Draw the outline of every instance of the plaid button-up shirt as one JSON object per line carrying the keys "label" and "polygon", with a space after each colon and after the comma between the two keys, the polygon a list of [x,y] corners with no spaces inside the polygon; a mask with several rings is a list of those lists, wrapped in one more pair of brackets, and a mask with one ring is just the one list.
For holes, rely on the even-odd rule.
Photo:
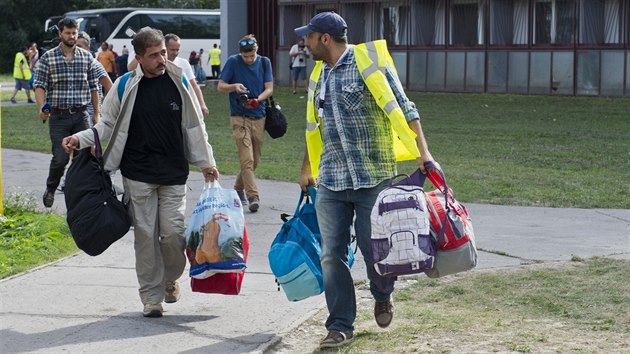
{"label": "plaid button-up shirt", "polygon": [[[356,64],[353,47],[350,48],[336,66],[332,68],[324,64],[324,71],[315,89],[315,102],[319,102],[322,83],[326,85],[321,121],[323,140],[323,150],[319,167],[318,183],[333,191],[374,187],[384,180],[396,176],[396,164],[393,148],[391,125],[388,117],[380,108],[362,79]],[[386,75],[389,84],[408,122],[419,118],[419,114],[413,102],[409,101],[396,74],[387,68]]]}
{"label": "plaid button-up shirt", "polygon": [[46,91],[46,102],[55,108],[66,109],[72,107],[87,105],[91,100],[90,92],[98,89],[98,78],[95,70],[93,70],[94,61],[92,55],[86,51],[75,47],[74,56],[71,62],[67,62],[60,45],[44,53],[37,63],[35,70],[34,84],[34,88],[41,87]]}

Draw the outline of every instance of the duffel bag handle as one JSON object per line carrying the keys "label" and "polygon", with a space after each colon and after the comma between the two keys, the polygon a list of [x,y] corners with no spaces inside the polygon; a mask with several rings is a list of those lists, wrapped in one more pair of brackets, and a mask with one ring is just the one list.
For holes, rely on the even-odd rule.
{"label": "duffel bag handle", "polygon": [[433,161],[428,161],[430,162],[425,163],[425,168],[428,172],[427,171],[427,175],[429,179],[436,188],[441,191],[446,195],[448,191],[448,188],[445,175],[441,167],[438,163]]}
{"label": "duffel bag handle", "polygon": [[[297,204],[296,209],[293,215],[298,215],[300,208],[304,201],[305,196],[306,198],[306,202],[307,204],[312,203],[314,204],[316,196],[316,191],[315,187],[311,186],[307,186],[307,192],[304,192],[300,190],[300,196]],[[286,213],[282,213],[280,217],[283,222],[287,222],[289,217],[292,215]]]}
{"label": "duffel bag handle", "polygon": [[[396,175],[388,180],[388,187],[391,187],[407,185],[415,185],[423,188],[426,176],[422,174],[419,170],[415,170],[411,175],[404,174],[400,174]],[[395,181],[401,177],[403,178],[396,182]]]}

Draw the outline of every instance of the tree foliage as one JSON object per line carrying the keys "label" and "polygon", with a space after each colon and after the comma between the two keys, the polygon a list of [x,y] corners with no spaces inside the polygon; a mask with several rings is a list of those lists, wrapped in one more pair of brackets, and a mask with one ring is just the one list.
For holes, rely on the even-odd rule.
{"label": "tree foliage", "polygon": [[51,0],[43,1],[21,0],[0,0],[0,31],[6,35],[0,43],[0,73],[12,73],[14,56],[22,47],[36,41],[41,47],[42,42],[50,39],[50,35],[43,30],[46,19],[52,16],[60,16],[69,11],[104,8],[128,7],[159,8],[196,8],[219,9],[219,0]]}

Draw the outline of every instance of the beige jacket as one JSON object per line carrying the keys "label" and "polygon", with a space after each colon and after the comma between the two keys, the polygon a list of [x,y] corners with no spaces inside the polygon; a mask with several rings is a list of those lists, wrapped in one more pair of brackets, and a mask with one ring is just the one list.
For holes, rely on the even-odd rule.
{"label": "beige jacket", "polygon": [[[101,141],[109,140],[103,154],[104,158],[105,170],[112,171],[119,169],[129,130],[131,116],[139,82],[143,75],[140,64],[131,75],[126,83],[122,100],[119,100],[118,87],[120,80],[116,80],[104,100],[102,105],[100,121],[93,127],[97,129]],[[212,148],[209,143],[201,108],[191,88],[186,88],[182,81],[182,69],[167,60],[166,67],[166,74],[170,76],[179,89],[182,99],[182,128],[185,156],[189,163],[201,169],[216,166]],[[78,139],[80,148],[94,145],[94,137],[90,128],[75,134]]]}

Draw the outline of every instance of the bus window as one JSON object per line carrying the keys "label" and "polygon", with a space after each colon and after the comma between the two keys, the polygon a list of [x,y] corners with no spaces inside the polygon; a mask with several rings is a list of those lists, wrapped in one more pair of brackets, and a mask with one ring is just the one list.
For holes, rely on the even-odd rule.
{"label": "bus window", "polygon": [[220,18],[218,15],[212,16],[190,15],[182,15],[181,24],[181,34],[177,33],[181,38],[199,39],[208,38],[220,38]]}
{"label": "bus window", "polygon": [[220,16],[216,15],[195,15],[197,14],[183,15],[153,14],[137,14],[128,19],[126,23],[121,28],[122,30],[115,34],[114,38],[121,39],[126,39],[128,38],[124,32],[126,28],[130,27],[136,31],[147,26],[159,29],[165,34],[172,33],[176,34],[181,38],[193,39],[220,38]]}

